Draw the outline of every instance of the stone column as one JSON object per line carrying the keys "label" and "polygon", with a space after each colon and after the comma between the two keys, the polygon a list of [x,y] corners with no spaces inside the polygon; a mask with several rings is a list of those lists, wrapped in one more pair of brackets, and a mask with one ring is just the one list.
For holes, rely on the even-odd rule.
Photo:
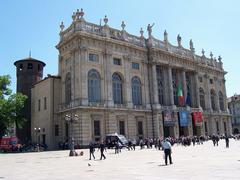
{"label": "stone column", "polygon": [[233,130],[232,132],[232,125],[231,118],[229,117],[227,117],[227,132],[228,134],[232,134]]}
{"label": "stone column", "polygon": [[105,59],[104,58],[105,66],[104,64],[105,69],[106,85],[106,103],[108,107],[112,107],[114,105],[113,101],[112,86],[112,73],[111,69],[112,61],[112,54],[108,53],[106,53],[104,57]]}
{"label": "stone column", "polygon": [[143,102],[147,109],[150,109],[150,102],[149,89],[150,91],[149,86],[149,82],[150,84],[148,74],[149,72],[148,65],[144,63],[142,64],[143,66],[143,70],[142,75],[144,83],[144,87],[143,87],[144,89],[143,94],[144,92]]}
{"label": "stone column", "polygon": [[187,97],[187,91],[186,78],[186,74],[184,68],[182,71],[182,77],[183,91],[184,99],[188,98]]}
{"label": "stone column", "polygon": [[199,90],[199,85],[198,76],[198,72],[195,72],[194,75],[195,86],[196,98],[196,107],[199,108],[200,107],[200,103]]}
{"label": "stone column", "polygon": [[61,76],[62,76],[62,65],[63,59],[61,55],[59,53],[58,58],[58,75]]}
{"label": "stone column", "polygon": [[215,84],[216,94],[216,100],[215,98],[216,104],[216,108],[218,112],[220,112],[220,108],[219,99],[219,82],[217,78],[213,79],[215,80]]}
{"label": "stone column", "polygon": [[174,99],[173,92],[172,77],[172,69],[169,65],[168,67],[168,78],[169,84],[168,82],[169,86],[169,93],[168,91],[169,95],[169,98],[170,102],[169,103],[170,105],[174,105]]}
{"label": "stone column", "polygon": [[158,96],[158,89],[157,78],[156,69],[156,65],[152,65],[152,79],[153,83],[152,81],[153,89],[153,95],[152,93],[153,100],[153,104],[157,105],[158,103],[159,105]]}
{"label": "stone column", "polygon": [[81,84],[80,77],[79,77],[81,72],[80,69],[81,69],[80,62],[81,64],[80,60],[79,55],[80,57],[80,51],[75,51],[75,65],[73,66],[75,70],[74,78],[75,86],[74,85],[75,91],[75,98],[73,99],[79,99],[81,97],[80,84]]}
{"label": "stone column", "polygon": [[132,108],[133,107],[132,98],[132,93],[131,78],[130,80],[131,74],[130,65],[131,61],[130,63],[130,57],[128,56],[124,56],[123,59],[124,59],[125,75],[125,86],[124,90],[125,98],[124,98],[126,103],[129,108]]}
{"label": "stone column", "polygon": [[[180,123],[176,122],[174,128],[174,134],[176,138],[179,138],[179,124]],[[174,120],[175,122],[178,118],[177,112],[174,112]]]}
{"label": "stone column", "polygon": [[80,67],[81,69],[80,73],[81,81],[81,91],[82,105],[83,105],[87,106],[88,104],[88,91],[87,74],[86,69],[87,53],[87,48],[83,47],[81,47],[80,52],[80,56],[81,60],[80,65],[81,63]]}
{"label": "stone column", "polygon": [[163,118],[162,114],[158,114],[159,118],[159,129],[160,133],[159,131],[159,137],[163,137],[164,135],[164,131],[163,122]]}
{"label": "stone column", "polygon": [[228,107],[227,99],[226,88],[225,83],[226,81],[224,77],[223,82],[224,83],[222,83],[224,87],[223,86],[224,91],[223,93],[224,107],[224,111],[227,111]]}
{"label": "stone column", "polygon": [[206,80],[206,89],[204,90],[207,95],[207,100],[206,105],[208,110],[212,111],[211,99],[210,88],[209,81],[209,77],[206,73],[204,76]]}
{"label": "stone column", "polygon": [[156,111],[153,116],[154,130],[153,128],[154,134],[154,138],[160,137],[159,136],[160,134],[159,121],[158,113]]}

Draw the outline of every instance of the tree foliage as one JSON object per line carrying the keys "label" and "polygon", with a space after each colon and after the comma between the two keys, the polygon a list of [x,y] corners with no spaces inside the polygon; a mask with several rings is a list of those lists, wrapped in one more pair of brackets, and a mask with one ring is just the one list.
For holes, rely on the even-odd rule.
{"label": "tree foliage", "polygon": [[21,127],[26,121],[22,115],[21,111],[24,107],[25,102],[27,98],[27,96],[23,95],[20,93],[13,94],[9,86],[11,82],[10,77],[9,75],[3,75],[5,76],[0,76],[0,137],[7,133],[8,127],[10,127],[15,124],[19,127]]}

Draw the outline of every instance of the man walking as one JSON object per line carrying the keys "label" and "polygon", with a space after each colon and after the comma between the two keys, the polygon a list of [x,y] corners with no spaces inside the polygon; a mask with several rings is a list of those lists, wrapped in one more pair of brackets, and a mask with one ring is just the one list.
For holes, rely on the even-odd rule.
{"label": "man walking", "polygon": [[167,165],[168,164],[167,159],[169,157],[170,164],[172,164],[172,160],[171,153],[172,153],[171,149],[171,145],[168,139],[165,139],[163,142],[162,147],[164,151],[165,157],[165,165]]}
{"label": "man walking", "polygon": [[229,148],[229,139],[228,135],[225,135],[226,148]]}
{"label": "man walking", "polygon": [[90,142],[89,146],[89,150],[90,156],[89,160],[91,160],[91,157],[92,155],[95,160],[94,152],[95,150],[94,143],[92,142]]}
{"label": "man walking", "polygon": [[100,160],[102,160],[102,158],[106,159],[105,155],[104,154],[104,149],[106,152],[106,148],[105,145],[103,141],[102,140],[99,147],[101,154]]}

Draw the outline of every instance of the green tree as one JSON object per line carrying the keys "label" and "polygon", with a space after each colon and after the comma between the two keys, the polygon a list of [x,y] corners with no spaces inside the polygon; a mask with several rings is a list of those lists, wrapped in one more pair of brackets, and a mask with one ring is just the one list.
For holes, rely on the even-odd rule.
{"label": "green tree", "polygon": [[23,117],[21,112],[24,106],[27,96],[23,95],[20,93],[13,94],[9,86],[11,82],[11,79],[9,75],[3,75],[5,76],[0,76],[0,137],[1,137],[7,132],[8,128],[9,127],[15,124],[18,126],[16,127],[22,127],[22,126],[26,121],[27,120]]}

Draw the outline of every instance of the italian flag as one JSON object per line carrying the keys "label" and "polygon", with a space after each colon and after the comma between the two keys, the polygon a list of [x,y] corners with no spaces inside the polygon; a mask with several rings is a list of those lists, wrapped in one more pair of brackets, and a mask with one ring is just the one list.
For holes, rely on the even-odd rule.
{"label": "italian flag", "polygon": [[184,100],[182,88],[181,84],[179,82],[177,90],[178,101],[178,104],[182,106],[184,105]]}

